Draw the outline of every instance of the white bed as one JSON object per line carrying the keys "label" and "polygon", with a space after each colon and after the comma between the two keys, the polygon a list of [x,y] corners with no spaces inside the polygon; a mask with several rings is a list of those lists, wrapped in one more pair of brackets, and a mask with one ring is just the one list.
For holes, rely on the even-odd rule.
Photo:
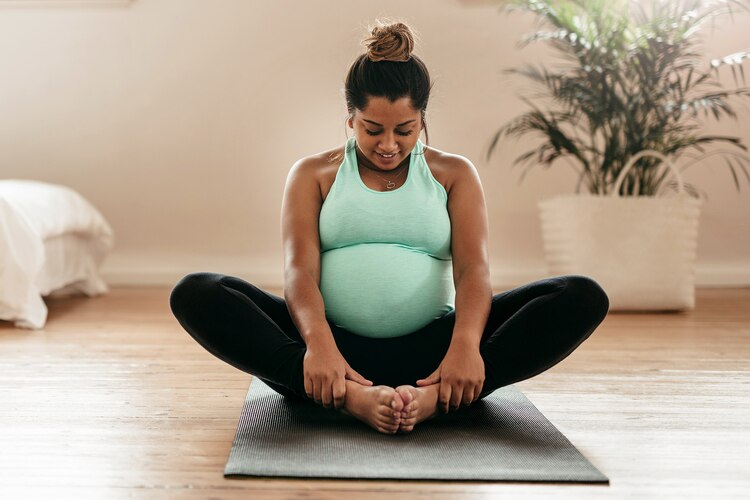
{"label": "white bed", "polygon": [[99,267],[114,246],[114,234],[111,227],[99,211],[78,193],[68,187],[37,181],[12,179],[0,181],[0,320],[12,321],[18,328],[43,329],[47,319],[47,308],[42,297],[78,294],[93,296],[108,292],[108,287],[99,274]]}

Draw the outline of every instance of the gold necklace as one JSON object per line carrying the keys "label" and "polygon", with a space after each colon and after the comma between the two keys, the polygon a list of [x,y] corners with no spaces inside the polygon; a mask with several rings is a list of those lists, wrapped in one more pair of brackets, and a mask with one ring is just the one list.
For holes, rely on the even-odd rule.
{"label": "gold necklace", "polygon": [[386,189],[390,190],[394,189],[396,185],[394,181],[395,180],[399,178],[401,174],[402,173],[407,170],[408,170],[408,166],[397,175],[394,179],[390,180],[384,178],[374,173],[373,169],[367,168],[369,167],[363,167],[366,169],[372,171],[374,176],[375,175],[386,182]]}
{"label": "gold necklace", "polygon": [[[386,181],[386,189],[391,190],[395,188],[396,184],[394,181],[400,177],[402,173],[409,169],[408,168],[408,167],[398,174],[394,179],[390,180],[384,178],[378,175],[373,173],[373,175],[375,175],[385,181]],[[368,170],[373,171],[370,169],[366,169]]]}

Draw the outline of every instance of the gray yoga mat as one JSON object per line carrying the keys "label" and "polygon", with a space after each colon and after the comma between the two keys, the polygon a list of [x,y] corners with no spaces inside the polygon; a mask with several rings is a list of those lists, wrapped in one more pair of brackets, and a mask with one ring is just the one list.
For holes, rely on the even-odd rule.
{"label": "gray yoga mat", "polygon": [[419,423],[411,433],[382,434],[348,415],[307,402],[291,400],[277,393],[257,378],[253,378],[244,405],[224,476],[366,479],[525,481],[609,483],[608,479],[583,456],[539,411],[515,386],[506,386],[468,407]]}

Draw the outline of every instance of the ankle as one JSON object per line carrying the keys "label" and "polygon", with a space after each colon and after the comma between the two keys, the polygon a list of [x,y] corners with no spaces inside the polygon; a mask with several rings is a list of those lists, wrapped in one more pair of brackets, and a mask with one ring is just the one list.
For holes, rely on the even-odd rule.
{"label": "ankle", "polygon": [[357,383],[357,382],[346,379],[345,382],[345,386],[347,394],[350,391],[360,392],[366,387],[361,384]]}
{"label": "ankle", "polygon": [[429,408],[435,410],[436,412],[439,411],[438,401],[439,393],[440,383],[437,383],[426,386],[422,386],[418,388],[426,397],[429,404]]}

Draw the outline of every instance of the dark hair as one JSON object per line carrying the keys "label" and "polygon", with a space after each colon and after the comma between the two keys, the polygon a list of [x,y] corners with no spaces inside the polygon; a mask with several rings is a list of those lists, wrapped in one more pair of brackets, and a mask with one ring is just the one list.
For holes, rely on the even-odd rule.
{"label": "dark hair", "polygon": [[403,97],[409,97],[414,108],[420,111],[427,144],[429,140],[425,119],[426,110],[432,85],[428,71],[423,61],[412,53],[414,46],[414,38],[409,27],[401,22],[386,24],[379,22],[380,25],[373,28],[369,37],[362,42],[368,50],[356,59],[351,66],[345,79],[345,94],[347,109],[351,117],[356,109],[365,110],[369,97],[385,97],[393,102]]}

